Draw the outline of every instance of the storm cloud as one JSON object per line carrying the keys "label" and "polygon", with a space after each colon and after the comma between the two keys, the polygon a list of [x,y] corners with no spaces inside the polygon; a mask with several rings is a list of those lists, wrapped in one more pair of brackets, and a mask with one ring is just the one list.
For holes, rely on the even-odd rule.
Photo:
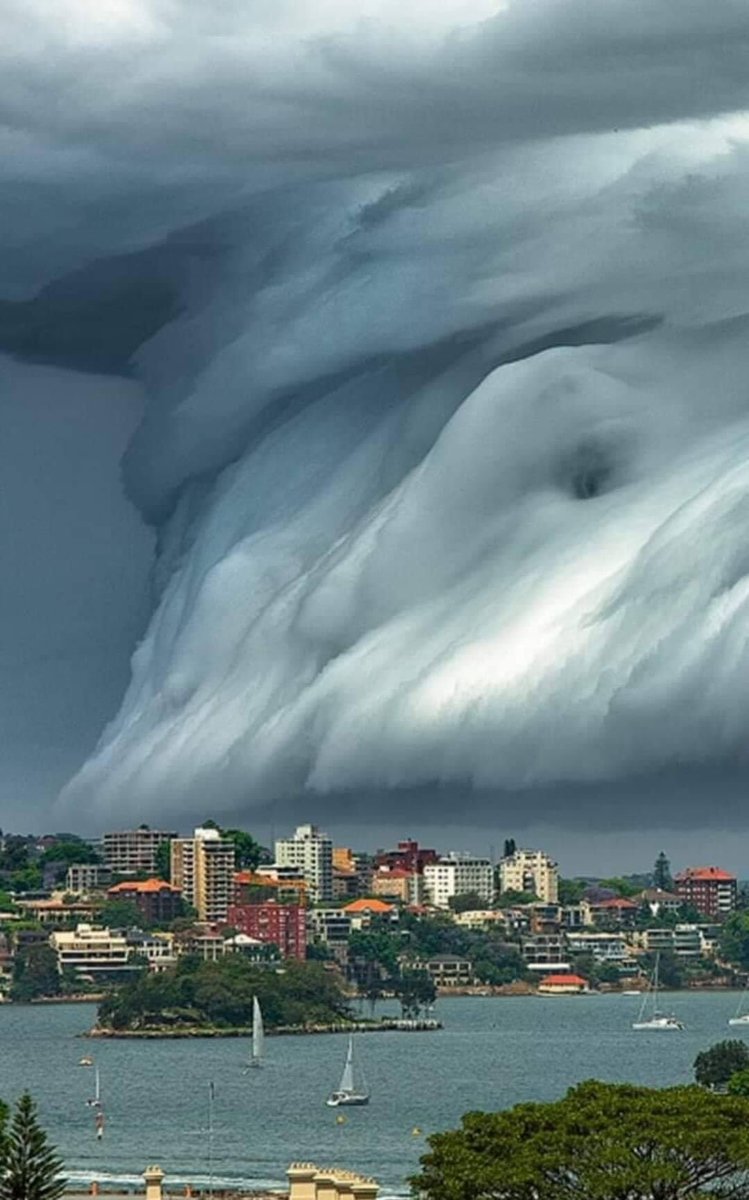
{"label": "storm cloud", "polygon": [[[62,23],[48,0],[6,2],[7,32],[0,54],[2,294],[0,344],[53,393],[71,371],[126,376],[144,412],[121,461],[126,497],[157,534],[152,616],[135,652],[120,709],[61,796],[60,813],[97,825],[117,814],[203,817],[207,804],[239,814],[302,802],[351,813],[362,796],[423,813],[456,800],[483,823],[496,810],[556,822],[573,812],[605,826],[620,798],[692,770],[732,779],[743,770],[746,740],[749,471],[749,237],[749,13],[739,0],[532,0],[405,5],[387,0],[260,4],[151,0],[69,4]],[[134,643],[135,611],[123,600],[113,634],[91,633]],[[663,805],[675,820],[688,802],[681,787],[663,784]],[[725,798],[725,821],[738,822],[732,784]]]}

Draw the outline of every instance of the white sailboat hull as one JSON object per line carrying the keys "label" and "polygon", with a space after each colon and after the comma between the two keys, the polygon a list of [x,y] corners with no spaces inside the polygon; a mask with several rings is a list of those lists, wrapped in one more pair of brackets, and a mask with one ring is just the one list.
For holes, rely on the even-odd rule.
{"label": "white sailboat hull", "polygon": [[349,1106],[363,1106],[369,1104],[369,1096],[364,1094],[348,1093],[339,1092],[333,1094],[327,1099],[326,1103],[328,1107]]}
{"label": "white sailboat hull", "polygon": [[730,1018],[728,1022],[729,1026],[749,1026],[749,1013],[744,1015]]}
{"label": "white sailboat hull", "polygon": [[684,1024],[675,1018],[665,1017],[635,1022],[631,1025],[634,1030],[647,1031],[680,1031],[685,1028]]}
{"label": "white sailboat hull", "polygon": [[349,1037],[348,1051],[342,1077],[337,1089],[330,1094],[326,1101],[327,1106],[331,1107],[348,1106],[363,1106],[369,1104],[369,1094],[362,1076],[357,1087],[354,1072],[353,1038]]}

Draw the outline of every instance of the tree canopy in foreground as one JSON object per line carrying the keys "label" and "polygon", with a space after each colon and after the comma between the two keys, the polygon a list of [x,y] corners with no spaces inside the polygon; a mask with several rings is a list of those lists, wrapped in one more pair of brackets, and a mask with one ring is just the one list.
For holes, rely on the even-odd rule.
{"label": "tree canopy in foreground", "polygon": [[431,1200],[690,1200],[710,1195],[711,1200],[744,1200],[749,1194],[749,1101],[744,1097],[713,1094],[695,1086],[654,1089],[589,1081],[577,1086],[558,1102],[522,1104],[502,1113],[467,1113],[460,1129],[430,1136],[430,1151],[421,1159],[422,1173],[411,1180],[417,1191]]}
{"label": "tree canopy in foreground", "polygon": [[48,1144],[46,1134],[38,1124],[36,1107],[29,1094],[25,1093],[18,1100],[9,1130],[5,1128],[6,1106],[0,1106],[0,1118],[3,1122],[0,1145],[0,1200],[60,1200],[65,1190],[65,1183],[62,1175],[63,1165],[54,1148]]}

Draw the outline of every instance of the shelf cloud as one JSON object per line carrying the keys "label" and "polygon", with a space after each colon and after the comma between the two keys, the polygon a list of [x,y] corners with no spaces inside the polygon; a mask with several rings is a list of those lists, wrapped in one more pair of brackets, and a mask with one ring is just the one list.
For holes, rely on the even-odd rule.
{"label": "shelf cloud", "polygon": [[[121,460],[125,496],[156,534],[150,618],[136,647],[131,599],[112,607],[117,644],[133,648],[130,683],[96,746],[93,719],[56,812],[95,825],[128,816],[204,817],[207,805],[249,816],[280,803],[355,813],[357,796],[423,813],[459,802],[481,822],[506,809],[544,823],[580,819],[606,828],[623,795],[650,795],[652,780],[733,778],[744,769],[749,579],[749,344],[747,190],[749,183],[749,14],[740,0],[525,0],[398,4],[390,0],[228,1],[125,0],[69,5],[63,22],[49,0],[10,0],[0,62],[0,228],[6,272],[0,295],[0,349],[48,392],[74,377],[100,381],[103,411],[115,413],[111,388],[127,388],[139,420]],[[663,783],[661,825],[684,810],[684,789]],[[727,792],[724,820],[742,820]],[[91,455],[83,428],[77,454]]]}

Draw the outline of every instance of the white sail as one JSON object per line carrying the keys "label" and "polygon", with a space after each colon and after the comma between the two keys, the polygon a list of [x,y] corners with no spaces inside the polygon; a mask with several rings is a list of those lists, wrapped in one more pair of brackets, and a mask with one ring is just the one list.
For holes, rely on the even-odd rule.
{"label": "white sail", "polygon": [[252,1059],[257,1065],[261,1062],[264,1052],[264,1029],[261,1008],[256,995],[253,999],[253,1020],[252,1043]]}
{"label": "white sail", "polygon": [[[637,1021],[633,1023],[633,1029],[643,1031],[665,1031],[682,1030],[685,1025],[674,1016],[661,1013],[658,1008],[659,972],[660,955],[657,953],[652,983],[650,989],[643,998]],[[646,1011],[652,1004],[652,1011],[646,1016]]]}
{"label": "white sail", "polygon": [[745,1001],[746,996],[749,989],[749,980],[743,992],[741,994],[735,1016],[729,1019],[728,1024],[731,1026],[742,1026],[749,1025],[749,1012],[744,1011]]}
{"label": "white sail", "polygon": [[345,1093],[350,1093],[354,1092],[354,1075],[353,1052],[353,1038],[350,1036],[347,1055],[339,1087],[339,1091]]}

